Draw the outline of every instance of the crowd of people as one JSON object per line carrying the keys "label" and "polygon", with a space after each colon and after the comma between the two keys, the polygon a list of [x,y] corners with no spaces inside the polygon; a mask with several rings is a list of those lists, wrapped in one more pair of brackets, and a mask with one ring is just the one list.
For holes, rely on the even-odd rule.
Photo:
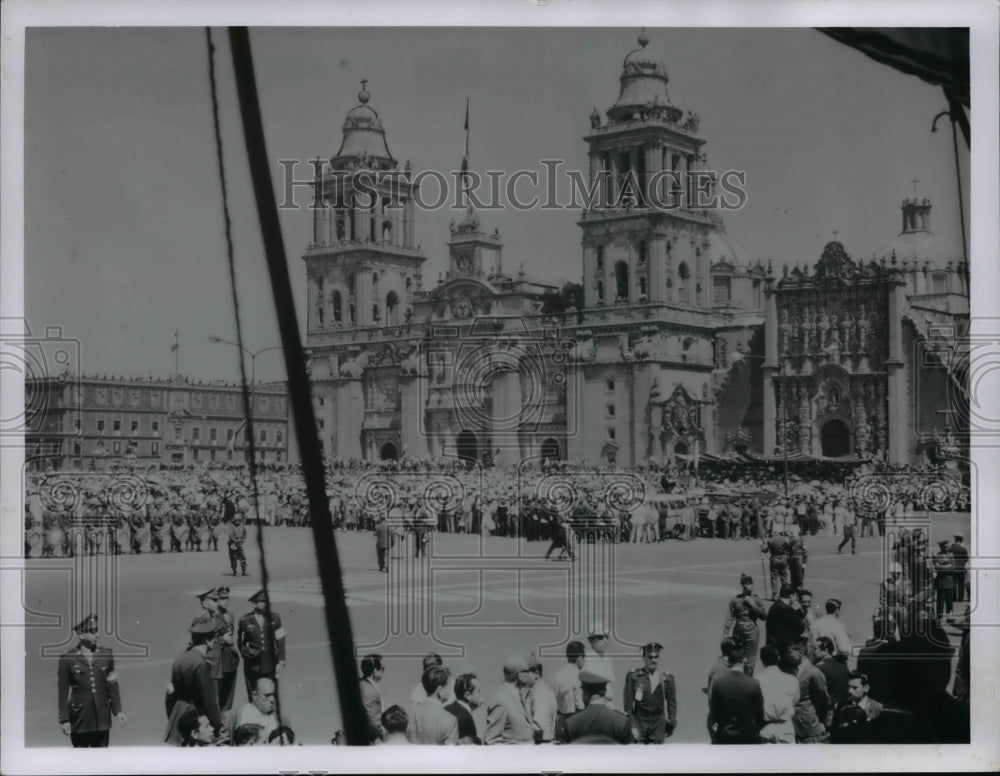
{"label": "crowd of people", "polygon": [[[567,534],[578,540],[600,535],[612,541],[651,542],[699,537],[761,539],[795,526],[803,534],[825,533],[845,540],[884,533],[886,522],[922,511],[966,511],[969,507],[969,485],[958,473],[937,469],[848,467],[811,464],[785,478],[780,467],[725,463],[691,469],[642,467],[633,470],[562,461],[548,461],[514,470],[470,465],[456,458],[436,463],[334,461],[327,468],[326,491],[334,527],[345,530],[373,530],[380,515],[388,518],[397,533],[413,532],[422,543],[430,532],[463,533],[561,542]],[[271,526],[303,527],[312,521],[304,482],[297,466],[271,465],[257,472],[256,495],[246,467],[230,466],[171,467],[153,472],[132,471],[31,473],[25,505],[25,556],[216,551],[225,546],[235,514]]]}

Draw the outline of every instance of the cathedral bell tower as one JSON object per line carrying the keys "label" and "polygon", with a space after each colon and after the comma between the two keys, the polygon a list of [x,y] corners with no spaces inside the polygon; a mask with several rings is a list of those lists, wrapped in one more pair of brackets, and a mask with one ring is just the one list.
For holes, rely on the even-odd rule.
{"label": "cathedral bell tower", "polygon": [[639,47],[624,58],[618,99],[606,113],[606,123],[595,109],[591,116],[591,134],[587,136],[591,190],[595,193],[594,205],[585,210],[580,225],[583,231],[584,294],[586,308],[662,304],[700,309],[711,309],[709,244],[710,233],[721,225],[719,217],[705,209],[697,209],[697,172],[702,172],[703,199],[714,196],[714,183],[705,171],[704,141],[698,136],[699,116],[673,106],[667,92],[668,77],[664,65],[652,59],[646,51],[649,40],[644,33],[638,38]]}
{"label": "cathedral bell tower", "polygon": [[315,171],[312,240],[305,254],[309,288],[308,335],[320,335],[329,330],[401,325],[412,317],[413,293],[421,288],[424,255],[414,243],[414,208],[410,164],[401,169],[389,150],[380,116],[369,104],[371,97],[363,80],[357,105],[348,112],[343,127],[342,143],[336,155],[327,161],[315,160]]}

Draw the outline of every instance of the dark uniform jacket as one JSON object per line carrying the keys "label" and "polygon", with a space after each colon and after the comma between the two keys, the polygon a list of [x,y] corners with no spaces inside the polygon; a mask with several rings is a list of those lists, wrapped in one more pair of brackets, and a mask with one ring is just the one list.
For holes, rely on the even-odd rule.
{"label": "dark uniform jacket", "polygon": [[788,538],[783,536],[771,536],[767,541],[763,551],[770,554],[771,565],[787,565],[788,559],[790,552],[790,544]]}
{"label": "dark uniform jacket", "polygon": [[391,530],[387,521],[381,521],[375,525],[376,543],[376,549],[387,549],[391,547]]}
{"label": "dark uniform jacket", "polygon": [[718,726],[715,740],[720,743],[747,744],[759,744],[759,731],[764,725],[763,697],[759,682],[755,679],[747,676],[741,671],[730,670],[712,680],[709,696],[709,708],[714,721]]}
{"label": "dark uniform jacket", "polygon": [[[237,671],[240,660],[240,654],[236,646],[236,635],[235,618],[230,610],[225,612],[217,611],[214,618],[218,625],[216,632],[217,638],[216,647],[210,651],[208,657],[212,667],[212,677],[217,679],[222,678],[224,674],[230,674]],[[224,643],[223,638],[227,634],[233,638],[233,644]]]}
{"label": "dark uniform jacket", "polygon": [[173,691],[167,698],[167,712],[171,717],[171,723],[175,722],[178,715],[172,713],[179,702],[184,702],[203,711],[217,730],[221,728],[223,722],[218,702],[216,685],[211,674],[212,670],[211,665],[205,655],[197,648],[189,648],[175,659],[171,673],[171,683]]}
{"label": "dark uniform jacket", "polygon": [[122,711],[120,694],[113,656],[110,649],[98,646],[88,662],[85,650],[79,646],[60,656],[58,668],[58,711],[60,724],[70,721],[73,733],[86,733],[110,730],[112,715]]}
{"label": "dark uniform jacket", "polygon": [[599,744],[613,743],[629,744],[634,742],[631,724],[625,715],[601,703],[591,703],[583,710],[567,718],[565,723],[564,740],[570,743],[585,743],[580,739],[592,739],[592,743]]}
{"label": "dark uniform jacket", "polygon": [[795,609],[790,605],[778,600],[771,605],[766,618],[767,643],[779,646],[785,646],[798,642],[807,628],[805,621]]}
{"label": "dark uniform jacket", "polygon": [[752,594],[748,596],[741,593],[731,599],[729,603],[727,619],[724,629],[724,637],[732,638],[742,645],[757,639],[758,633],[757,620],[765,620],[767,613],[759,597]]}
{"label": "dark uniform jacket", "polygon": [[644,667],[629,672],[625,679],[623,706],[629,716],[650,719],[665,717],[667,734],[671,735],[676,726],[676,689],[674,677],[668,672],[658,669],[659,681],[655,690],[651,690],[651,677]]}
{"label": "dark uniform jacket", "polygon": [[238,626],[237,642],[239,650],[245,661],[245,668],[263,674],[274,673],[278,662],[285,662],[285,635],[280,616],[272,610],[269,624],[265,621],[264,625],[270,629],[273,635],[273,650],[269,652],[267,648],[266,631],[257,620],[255,612],[251,612],[241,617]]}

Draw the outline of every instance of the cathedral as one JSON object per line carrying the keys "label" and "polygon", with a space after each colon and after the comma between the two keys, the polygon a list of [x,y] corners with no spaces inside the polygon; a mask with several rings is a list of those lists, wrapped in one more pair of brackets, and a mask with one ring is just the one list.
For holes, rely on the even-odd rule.
{"label": "cathedral", "polygon": [[[873,459],[902,464],[955,449],[967,423],[967,393],[949,344],[968,330],[968,264],[952,259],[933,242],[928,200],[904,200],[902,232],[870,261],[855,261],[834,241],[803,268],[776,274],[727,235],[719,209],[703,207],[691,184],[708,168],[697,115],[671,103],[666,68],[648,54],[645,35],[622,62],[617,100],[603,114],[592,113],[587,141],[590,181],[600,196],[580,213],[582,294],[568,300],[564,287],[532,279],[471,205],[443,238],[448,247],[449,271],[436,284],[424,283],[425,256],[414,242],[415,206],[409,165],[394,159],[366,83],[345,119],[338,153],[316,167],[312,238],[303,256],[308,280],[307,341],[317,422],[327,458],[375,460],[449,457],[507,466],[530,460],[557,459],[632,466],[669,464],[735,455]],[[359,172],[370,173],[359,197]]]}

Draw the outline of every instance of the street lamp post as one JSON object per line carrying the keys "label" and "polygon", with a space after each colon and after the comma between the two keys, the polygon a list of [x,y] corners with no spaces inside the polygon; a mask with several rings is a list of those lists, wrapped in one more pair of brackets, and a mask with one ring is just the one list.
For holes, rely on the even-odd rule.
{"label": "street lamp post", "polygon": [[[788,498],[788,455],[787,422],[787,409],[786,402],[783,398],[781,402],[780,417],[780,435],[783,463],[783,478],[784,494],[787,501]],[[764,362],[763,367],[772,369],[776,372],[783,372],[783,364],[778,363],[767,364],[767,356],[744,353],[741,358],[748,360],[758,359]],[[777,386],[772,383],[772,387],[777,393]],[[766,450],[764,454],[770,454]]]}
{"label": "street lamp post", "polygon": [[260,349],[256,351],[252,351],[236,342],[219,337],[215,335],[211,335],[208,340],[217,344],[227,344],[238,348],[250,357],[251,363],[251,373],[249,389],[249,407],[247,412],[248,434],[253,427],[253,423],[255,406],[255,387],[256,383],[255,370],[256,358],[264,352],[283,349],[282,346],[271,346]]}

